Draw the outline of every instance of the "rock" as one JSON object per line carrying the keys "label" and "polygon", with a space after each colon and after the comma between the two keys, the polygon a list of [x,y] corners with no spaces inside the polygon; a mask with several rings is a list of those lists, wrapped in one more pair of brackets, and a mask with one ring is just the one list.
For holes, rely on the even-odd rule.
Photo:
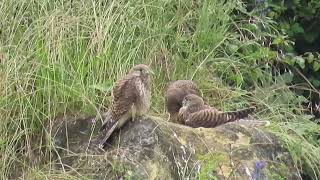
{"label": "rock", "polygon": [[51,139],[53,143],[53,152],[58,163],[57,168],[62,169],[80,177],[86,177],[96,179],[120,179],[124,178],[139,179],[193,179],[198,176],[201,179],[256,179],[301,179],[298,171],[294,166],[293,162],[289,154],[277,139],[276,137],[262,130],[239,123],[235,122],[226,124],[213,129],[197,128],[192,128],[177,124],[171,123],[155,117],[151,117],[139,118],[132,122],[127,123],[122,129],[112,135],[110,141],[110,146],[104,151],[98,150],[98,143],[97,139],[101,136],[98,132],[101,122],[93,122],[91,118],[87,118],[67,117],[53,123],[47,127],[48,132],[51,132]]}

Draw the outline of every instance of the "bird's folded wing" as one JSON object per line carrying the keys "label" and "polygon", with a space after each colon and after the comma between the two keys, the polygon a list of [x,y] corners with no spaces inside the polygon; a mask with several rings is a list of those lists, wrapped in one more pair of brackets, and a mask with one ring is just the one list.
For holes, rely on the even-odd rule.
{"label": "bird's folded wing", "polygon": [[139,95],[136,88],[134,84],[136,80],[140,79],[139,78],[134,76],[129,76],[117,82],[115,86],[114,85],[113,96],[113,102],[112,107],[111,114],[113,118],[119,118],[123,115],[124,115],[130,110],[132,106],[136,101]]}
{"label": "bird's folded wing", "polygon": [[206,115],[206,111],[208,110],[201,110],[190,114],[185,121],[185,124],[188,126],[196,128],[199,127],[203,127],[203,125],[207,119],[207,117],[205,120]]}
{"label": "bird's folded wing", "polygon": [[137,98],[137,92],[135,87],[133,84],[135,80],[138,77],[132,76],[127,76],[122,79],[116,82],[113,89],[113,100],[112,105],[109,111],[109,115],[106,118],[100,130],[101,131],[105,129],[111,128],[111,126],[107,124],[112,124],[119,120],[120,118],[129,112]]}
{"label": "bird's folded wing", "polygon": [[205,127],[207,128],[214,127],[230,122],[235,121],[248,116],[248,114],[254,111],[256,109],[253,107],[245,109],[236,111],[223,112],[212,109],[205,109],[198,111],[194,113],[191,113],[185,121],[186,125],[193,127]]}
{"label": "bird's folded wing", "polygon": [[177,122],[181,124],[185,124],[186,119],[187,119],[189,114],[186,107],[181,107],[178,114],[177,121]]}
{"label": "bird's folded wing", "polygon": [[200,110],[189,115],[186,121],[186,125],[196,128],[199,127],[214,127],[223,123],[228,117],[222,112],[216,111],[218,110],[213,109],[209,108],[211,109],[206,109]]}

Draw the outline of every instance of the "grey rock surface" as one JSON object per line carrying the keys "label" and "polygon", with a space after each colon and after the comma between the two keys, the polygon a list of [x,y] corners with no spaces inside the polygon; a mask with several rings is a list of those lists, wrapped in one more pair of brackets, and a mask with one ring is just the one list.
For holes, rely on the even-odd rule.
{"label": "grey rock surface", "polygon": [[126,124],[123,128],[113,134],[105,150],[98,149],[98,140],[101,135],[97,132],[102,122],[95,122],[90,118],[81,118],[74,116],[70,116],[55,121],[47,126],[49,137],[53,143],[52,150],[55,155],[57,169],[62,169],[83,178],[96,179],[206,179],[282,179],[300,179],[298,171],[295,167],[289,154],[276,137],[260,129],[249,127],[237,122],[226,124],[213,129],[197,128],[192,128],[168,122],[156,117],[149,117],[139,118]]}

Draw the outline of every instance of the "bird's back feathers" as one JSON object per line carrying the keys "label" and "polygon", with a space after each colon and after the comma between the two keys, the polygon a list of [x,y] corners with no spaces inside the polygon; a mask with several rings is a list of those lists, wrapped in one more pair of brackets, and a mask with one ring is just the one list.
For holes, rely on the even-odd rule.
{"label": "bird's back feathers", "polygon": [[117,120],[119,118],[127,113],[137,99],[139,95],[139,93],[136,88],[135,84],[134,84],[136,80],[140,80],[138,76],[131,76],[127,75],[126,77],[116,82],[116,83],[113,89],[113,100],[111,110],[111,117]]}
{"label": "bird's back feathers", "polygon": [[168,90],[174,88],[178,88],[191,91],[196,92],[198,92],[199,91],[197,85],[191,80],[179,80],[175,81],[168,85],[169,86],[165,89]]}
{"label": "bird's back feathers", "polygon": [[164,94],[165,99],[165,103],[166,109],[170,115],[170,121],[174,122],[178,121],[178,114],[179,110],[182,106],[182,102],[184,97],[189,94],[194,94],[199,95],[199,91],[197,85],[191,80],[177,80],[168,85]]}

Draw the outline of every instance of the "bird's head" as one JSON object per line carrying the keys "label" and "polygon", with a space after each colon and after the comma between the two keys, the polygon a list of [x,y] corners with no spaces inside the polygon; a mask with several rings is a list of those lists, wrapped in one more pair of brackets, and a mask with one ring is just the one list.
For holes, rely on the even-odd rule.
{"label": "bird's head", "polygon": [[142,64],[140,64],[135,66],[128,72],[131,74],[133,74],[147,78],[151,75],[149,74],[154,74],[149,67],[149,66]]}
{"label": "bird's head", "polygon": [[189,95],[185,96],[182,102],[182,106],[187,106],[200,105],[204,105],[204,102],[202,98],[197,95],[193,94],[187,94]]}

